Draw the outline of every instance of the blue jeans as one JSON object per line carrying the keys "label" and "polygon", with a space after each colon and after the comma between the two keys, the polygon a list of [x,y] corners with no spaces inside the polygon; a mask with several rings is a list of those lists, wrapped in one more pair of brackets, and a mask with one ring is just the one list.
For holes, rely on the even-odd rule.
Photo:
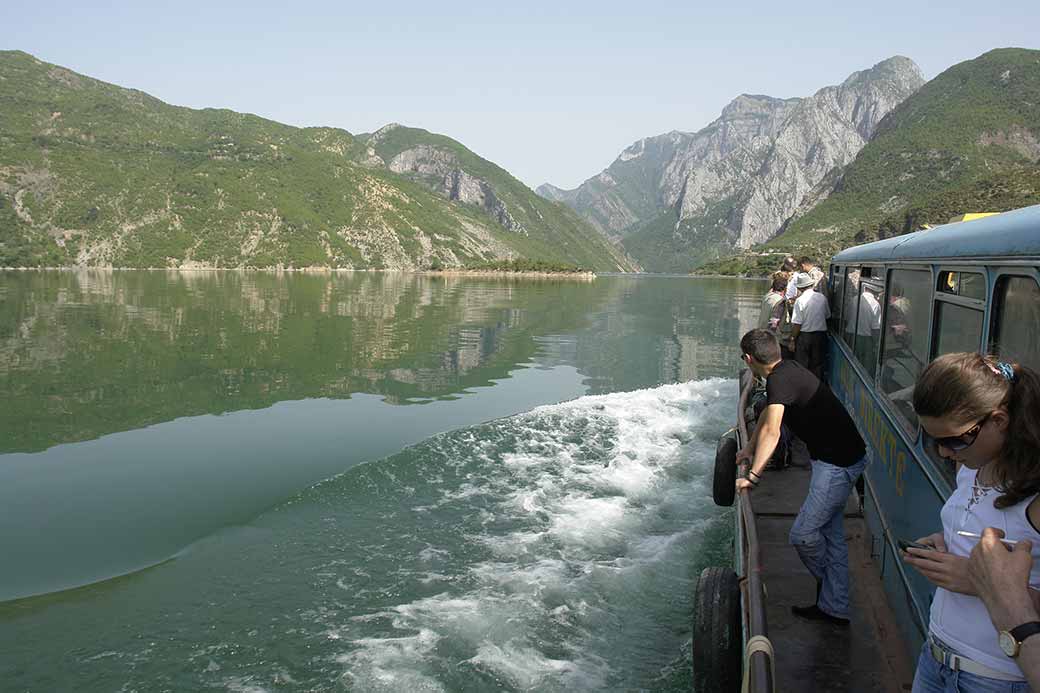
{"label": "blue jeans", "polygon": [[809,492],[790,530],[790,541],[809,572],[822,584],[817,604],[821,610],[835,617],[849,618],[849,593],[848,550],[843,527],[843,515],[845,506],[852,489],[867,463],[866,456],[850,467],[841,467],[812,459],[812,472]]}
{"label": "blue jeans", "polygon": [[929,651],[926,642],[919,657],[917,668],[913,683],[912,693],[1027,693],[1030,689],[1026,681],[1017,682],[994,679],[962,671],[956,671],[936,661]]}

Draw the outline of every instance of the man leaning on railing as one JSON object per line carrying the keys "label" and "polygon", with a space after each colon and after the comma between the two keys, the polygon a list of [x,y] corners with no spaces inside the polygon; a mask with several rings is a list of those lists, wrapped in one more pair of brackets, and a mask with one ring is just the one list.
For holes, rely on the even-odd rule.
{"label": "man leaning on railing", "polygon": [[808,495],[791,528],[790,540],[802,561],[817,581],[816,602],[808,606],[791,608],[800,617],[845,625],[849,623],[849,594],[848,549],[843,528],[843,512],[850,492],[866,465],[865,444],[850,416],[827,385],[796,361],[782,360],[777,337],[767,330],[755,329],[744,335],[740,343],[743,360],[754,375],[766,380],[767,404],[746,447],[737,453],[737,464],[749,459],[751,463],[747,478],[736,479],[736,492],[749,492],[758,485],[780,439],[781,426],[785,425],[807,445],[811,458],[812,475]]}

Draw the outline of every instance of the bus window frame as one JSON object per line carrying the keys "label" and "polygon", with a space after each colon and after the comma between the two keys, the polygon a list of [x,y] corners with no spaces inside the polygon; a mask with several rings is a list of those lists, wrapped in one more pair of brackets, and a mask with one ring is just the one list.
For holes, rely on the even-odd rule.
{"label": "bus window frame", "polygon": [[[991,273],[986,266],[962,264],[935,264],[933,268],[932,299],[930,321],[928,364],[939,356],[937,348],[942,325],[939,321],[940,307],[943,302],[978,311],[981,316],[980,343],[976,345],[976,352],[981,352],[988,339],[989,307],[992,302],[992,290]],[[971,273],[980,274],[986,287],[986,299],[975,299],[939,291],[939,281],[944,272]],[[942,463],[936,460],[921,441],[923,460],[928,463],[930,470],[938,473],[952,489],[956,487],[956,471],[951,478],[942,468]],[[920,425],[918,433],[920,438]]]}
{"label": "bus window frame", "polygon": [[[945,299],[962,299],[968,301],[982,302],[990,299],[991,289],[989,282],[989,272],[987,266],[973,265],[960,265],[940,264],[936,266],[935,275],[935,285],[934,290],[936,297],[941,297]],[[976,299],[952,293],[941,291],[939,287],[941,276],[945,273],[970,274],[977,274],[981,276],[986,287],[986,299]]]}
{"label": "bus window frame", "polygon": [[995,344],[998,313],[996,309],[996,289],[1002,278],[1009,277],[1032,278],[1040,287],[1040,270],[1036,269],[1036,264],[1003,264],[990,267],[989,281],[987,294],[988,298],[984,328],[984,342],[985,353],[996,353],[994,348]]}
{"label": "bus window frame", "polygon": [[845,282],[846,277],[845,272],[845,265],[834,265],[832,264],[829,269],[829,275],[828,279],[829,283],[829,302],[833,304],[836,295],[835,287],[840,285],[835,283],[836,278],[840,280],[841,294],[842,299],[839,303],[836,310],[832,304],[831,309],[831,316],[827,326],[833,327],[836,334],[840,333],[841,322],[844,298]]}
{"label": "bus window frame", "polygon": [[[865,279],[861,276],[856,305],[859,306],[864,287],[872,288],[882,297],[881,314],[880,318],[882,329],[885,325],[884,321],[887,308],[887,300],[885,296],[887,273],[887,268],[881,266],[882,271],[880,279],[873,274]],[[870,381],[876,391],[878,391],[878,379],[881,351],[882,337],[879,332]],[[856,352],[856,346],[861,335],[854,333],[854,342],[851,346],[855,360],[859,362]],[[857,315],[857,329],[858,327],[858,313]]]}
{"label": "bus window frame", "polygon": [[[935,288],[938,275],[933,264],[926,262],[898,262],[869,263],[869,265],[881,271],[887,292],[891,288],[891,271],[919,271],[928,273],[930,294],[927,309],[927,324],[924,328],[927,332],[930,344],[934,319],[934,300]],[[903,416],[886,392],[879,388],[876,379],[871,386],[881,409],[886,417],[895,423],[893,430],[899,435],[910,449],[918,449],[921,444],[921,429],[919,421],[912,425]],[[954,489],[945,476],[927,456],[922,460],[916,453],[911,457],[928,482],[943,501],[950,496]],[[845,358],[850,367],[862,377],[866,375],[865,370],[853,353],[852,346],[846,343],[839,335],[835,335],[835,343],[844,353]],[[878,366],[884,353],[887,321],[888,317],[888,303],[887,298],[883,305],[881,342],[878,349]],[[867,266],[866,264],[851,263],[843,267],[846,271],[851,268]],[[873,273],[871,279],[878,278]]]}
{"label": "bus window frame", "polygon": [[[855,333],[853,333],[853,343],[845,342],[844,321],[845,315],[842,307],[840,314],[840,319],[835,323],[834,330],[835,338],[847,346],[852,357],[850,361],[861,367],[862,366],[854,354]],[[847,295],[850,285],[848,278],[848,274],[852,271],[856,271],[860,273],[860,285],[862,282],[862,271],[865,266],[876,267],[875,265],[865,265],[854,263],[843,266],[842,283],[842,302],[844,308],[844,303],[847,299]],[[853,322],[858,319],[859,293],[859,288],[857,285],[857,299],[855,303]],[[832,291],[831,300],[834,296]],[[884,269],[883,265],[879,266]]]}
{"label": "bus window frame", "polygon": [[[860,274],[860,284],[856,294],[856,312],[859,313],[859,294],[865,281],[873,286],[880,284],[883,291],[888,284],[888,274],[889,266],[883,262],[868,262],[860,263],[855,262],[841,266],[842,273],[841,278],[842,283],[841,299],[843,304],[850,283],[846,280],[851,270],[858,270]],[[864,365],[858,361],[854,347],[855,343],[855,333],[853,337],[853,343],[844,340],[844,327],[841,321],[845,317],[842,309],[838,322],[832,327],[828,322],[828,329],[836,342],[840,342],[848,352],[846,356],[853,368],[859,369],[864,381],[869,383],[877,392],[878,376],[878,364],[881,357],[881,341],[878,342],[878,351],[874,359],[874,372],[868,374]],[[885,326],[885,306],[881,306],[881,326]],[[863,267],[870,267],[870,276],[863,280]],[[830,298],[834,297],[833,290]]]}
{"label": "bus window frame", "polygon": [[[935,288],[938,276],[934,266],[929,264],[907,263],[893,263],[885,266],[885,286],[891,288],[891,275],[892,271],[919,271],[928,272],[930,276],[931,295],[928,310],[928,323],[926,329],[929,336],[929,351],[931,348],[935,313],[934,304]],[[921,435],[921,429],[919,421],[912,424],[903,415],[887,393],[879,387],[874,388],[885,409],[900,426],[907,435],[912,448],[919,442]],[[883,306],[882,321],[882,331],[878,352],[879,365],[882,357],[885,352],[889,312],[887,296]]]}
{"label": "bus window frame", "polygon": [[[938,316],[940,308],[940,301],[979,311],[982,316],[982,323],[980,333],[980,342],[976,347],[976,351],[982,353],[988,343],[989,306],[992,302],[992,296],[993,284],[987,267],[978,265],[941,264],[933,266],[932,306],[930,338],[928,359],[929,363],[938,356],[937,350],[939,339],[939,329]],[[940,278],[944,272],[971,273],[980,274],[986,287],[986,299],[975,299],[940,291],[938,285]]]}

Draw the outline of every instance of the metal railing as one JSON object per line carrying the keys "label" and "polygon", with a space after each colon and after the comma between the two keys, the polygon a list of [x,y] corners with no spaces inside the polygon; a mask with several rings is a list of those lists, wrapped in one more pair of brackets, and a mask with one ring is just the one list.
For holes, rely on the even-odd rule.
{"label": "metal railing", "polygon": [[[749,693],[773,693],[775,684],[774,677],[774,655],[768,632],[764,586],[761,579],[762,565],[761,549],[758,541],[756,521],[750,493],[738,493],[735,500],[738,514],[738,535],[742,573],[741,577],[745,631],[743,690]],[[745,417],[749,397],[754,388],[754,376],[745,370],[741,376],[741,390],[738,407],[737,430],[739,450],[747,445],[749,438]],[[741,463],[740,474],[746,476],[748,463]]]}

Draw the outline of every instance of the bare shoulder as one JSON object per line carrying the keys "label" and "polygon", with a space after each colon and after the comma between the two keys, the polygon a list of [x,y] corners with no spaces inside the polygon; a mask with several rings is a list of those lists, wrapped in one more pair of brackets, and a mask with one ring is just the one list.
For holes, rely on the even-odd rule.
{"label": "bare shoulder", "polygon": [[1040,534],[1040,506],[1040,494],[1038,494],[1029,504],[1027,508],[1027,515],[1030,522],[1034,529]]}

